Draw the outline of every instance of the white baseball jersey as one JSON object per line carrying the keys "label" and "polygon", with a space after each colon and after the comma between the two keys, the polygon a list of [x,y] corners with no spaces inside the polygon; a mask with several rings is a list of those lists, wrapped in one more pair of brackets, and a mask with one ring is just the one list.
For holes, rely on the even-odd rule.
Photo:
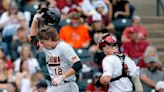
{"label": "white baseball jersey", "polygon": [[[46,60],[48,69],[51,79],[53,79],[58,76],[61,75],[69,70],[72,66],[74,62],[79,61],[80,61],[79,57],[77,55],[71,46],[70,46],[64,42],[62,41],[60,41],[56,46],[54,49],[49,50],[45,48],[43,48],[44,51],[46,55]],[[68,81],[75,81],[76,79],[75,75],[72,75],[64,80]]]}
{"label": "white baseball jersey", "polygon": [[[103,64],[102,62],[103,68],[103,75],[101,76],[111,76],[109,77],[114,78],[120,76],[122,73],[122,62],[120,58],[118,56],[114,55],[110,55],[106,56],[103,60]],[[108,92],[131,92],[133,90],[132,87],[133,86],[130,80],[126,77],[124,77],[120,78],[120,79],[109,83],[109,88]],[[130,75],[130,76],[135,77],[137,75],[139,75],[139,68],[135,65],[134,61],[133,61],[128,57],[126,56],[124,60],[124,62],[128,67],[128,71]]]}

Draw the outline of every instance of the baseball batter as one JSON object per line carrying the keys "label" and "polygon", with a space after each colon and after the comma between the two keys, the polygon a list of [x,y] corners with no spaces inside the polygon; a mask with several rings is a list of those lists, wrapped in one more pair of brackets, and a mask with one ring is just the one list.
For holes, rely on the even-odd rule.
{"label": "baseball batter", "polygon": [[[101,78],[100,77],[100,82],[105,85],[109,84],[108,91],[109,92],[132,92],[133,90],[133,83],[136,91],[137,92],[143,92],[142,86],[139,77],[139,68],[135,65],[134,61],[133,61],[128,57],[127,56],[123,57],[123,55],[118,53],[118,45],[116,37],[112,35],[109,34],[104,36],[99,44],[99,45],[103,51],[106,56],[103,60],[102,64],[103,66],[103,74]],[[122,71],[122,69],[126,69],[123,71],[126,71],[127,74],[123,74],[126,73]],[[128,76],[131,76],[132,80],[132,81],[130,80]]]}
{"label": "baseball batter", "polygon": [[58,34],[55,29],[49,26],[47,26],[38,31],[38,19],[40,19],[41,18],[43,14],[36,14],[34,17],[31,28],[31,33],[30,31],[32,42],[33,43],[36,45],[36,38],[40,39],[39,40],[39,42],[37,45],[45,52],[46,56],[46,61],[49,73],[52,80],[52,87],[47,91],[50,92],[79,92],[79,90],[78,86],[75,81],[76,79],[75,75],[74,74],[79,71],[82,67],[82,65],[79,58],[74,51],[73,48],[66,43],[58,39]]}

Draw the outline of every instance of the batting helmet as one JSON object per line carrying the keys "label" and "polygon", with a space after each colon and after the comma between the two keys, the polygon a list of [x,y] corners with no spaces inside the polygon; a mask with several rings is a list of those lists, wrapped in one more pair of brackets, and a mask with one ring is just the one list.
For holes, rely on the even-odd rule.
{"label": "batting helmet", "polygon": [[108,34],[104,36],[103,36],[99,42],[99,44],[98,44],[100,49],[101,49],[105,46],[108,45],[112,46],[116,46],[120,43],[117,41],[117,39],[114,35]]}
{"label": "batting helmet", "polygon": [[42,17],[44,18],[44,22],[46,25],[50,24],[55,26],[60,22],[61,16],[60,12],[56,9],[54,8],[42,8],[37,12],[41,13],[45,13],[44,14]]}

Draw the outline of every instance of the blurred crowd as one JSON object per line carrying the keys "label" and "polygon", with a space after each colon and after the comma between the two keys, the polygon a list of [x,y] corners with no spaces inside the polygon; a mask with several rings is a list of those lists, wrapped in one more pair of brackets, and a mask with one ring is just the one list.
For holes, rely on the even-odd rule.
{"label": "blurred crowd", "polygon": [[150,45],[147,39],[148,35],[148,30],[141,24],[142,20],[139,16],[135,15],[135,5],[128,0],[0,0],[0,92],[46,92],[51,85],[51,82],[46,66],[44,53],[36,49],[30,42],[30,38],[29,34],[30,30],[31,22],[35,13],[36,13],[38,9],[48,7],[53,7],[59,10],[62,16],[60,23],[55,27],[59,34],[59,38],[63,40],[72,46],[81,59],[83,65],[83,69],[77,75],[78,79],[77,82],[80,88],[80,92],[106,92],[105,88],[101,88],[94,86],[95,83],[102,73],[102,67],[101,65],[103,57],[105,56],[103,52],[99,50],[97,43],[99,42],[99,39],[103,34],[108,33],[116,35],[117,39],[121,42],[120,47],[120,51],[130,57],[140,68],[140,78],[144,88],[144,92],[149,92],[153,91],[164,92],[164,75],[163,68],[160,61],[158,57],[158,53],[156,47]]}

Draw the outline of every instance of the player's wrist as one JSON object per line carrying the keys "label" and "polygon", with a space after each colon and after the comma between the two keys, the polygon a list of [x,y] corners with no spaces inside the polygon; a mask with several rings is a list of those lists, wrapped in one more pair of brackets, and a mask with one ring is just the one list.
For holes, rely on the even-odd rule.
{"label": "player's wrist", "polygon": [[65,75],[63,73],[62,77],[64,81],[65,79]]}
{"label": "player's wrist", "polygon": [[36,13],[33,18],[34,23],[35,22],[38,22],[40,20],[44,13],[39,14],[41,13]]}

